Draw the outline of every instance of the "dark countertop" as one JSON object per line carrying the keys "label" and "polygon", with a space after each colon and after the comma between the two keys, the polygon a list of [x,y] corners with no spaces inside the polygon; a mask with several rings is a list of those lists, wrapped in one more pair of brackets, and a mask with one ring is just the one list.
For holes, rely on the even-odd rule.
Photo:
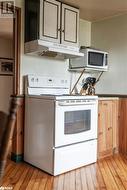
{"label": "dark countertop", "polygon": [[127,95],[117,94],[95,94],[99,97],[105,97],[109,98],[107,97],[111,98],[109,97],[115,98],[113,97],[120,98],[127,98]]}

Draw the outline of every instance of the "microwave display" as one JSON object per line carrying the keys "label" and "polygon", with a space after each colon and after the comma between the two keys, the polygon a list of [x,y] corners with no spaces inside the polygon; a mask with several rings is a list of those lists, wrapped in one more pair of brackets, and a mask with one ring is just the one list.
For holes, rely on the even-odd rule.
{"label": "microwave display", "polygon": [[93,52],[89,52],[88,59],[88,61],[89,65],[94,66],[103,66],[104,60],[103,62],[104,58],[104,54],[102,53]]}

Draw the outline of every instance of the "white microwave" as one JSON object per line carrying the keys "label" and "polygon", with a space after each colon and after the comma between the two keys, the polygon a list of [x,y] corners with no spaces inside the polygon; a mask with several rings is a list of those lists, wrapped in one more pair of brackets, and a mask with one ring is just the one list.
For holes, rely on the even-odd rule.
{"label": "white microwave", "polygon": [[76,70],[85,68],[87,69],[94,70],[107,71],[108,69],[108,54],[107,52],[94,49],[88,48],[81,48],[81,52],[84,53],[84,56],[79,58],[80,57],[75,58],[71,58],[69,62],[69,66],[71,70],[72,69]]}

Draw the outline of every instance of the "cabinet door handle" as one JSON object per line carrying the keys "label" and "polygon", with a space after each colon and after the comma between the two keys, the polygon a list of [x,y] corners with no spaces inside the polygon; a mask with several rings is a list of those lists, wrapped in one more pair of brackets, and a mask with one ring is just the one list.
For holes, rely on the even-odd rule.
{"label": "cabinet door handle", "polygon": [[108,130],[112,129],[112,127],[109,127]]}
{"label": "cabinet door handle", "polygon": [[57,30],[64,33],[65,32],[64,28],[63,30],[60,28]]}

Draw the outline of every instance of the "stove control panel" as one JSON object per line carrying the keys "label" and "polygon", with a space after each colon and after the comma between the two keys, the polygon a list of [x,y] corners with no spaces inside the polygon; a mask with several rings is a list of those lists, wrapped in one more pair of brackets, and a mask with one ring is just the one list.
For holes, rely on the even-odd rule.
{"label": "stove control panel", "polygon": [[47,75],[47,77],[32,75],[28,75],[28,85],[29,87],[40,88],[45,88],[49,87],[56,88],[69,88],[69,80],[65,78],[64,80],[64,78],[56,77],[48,77]]}

